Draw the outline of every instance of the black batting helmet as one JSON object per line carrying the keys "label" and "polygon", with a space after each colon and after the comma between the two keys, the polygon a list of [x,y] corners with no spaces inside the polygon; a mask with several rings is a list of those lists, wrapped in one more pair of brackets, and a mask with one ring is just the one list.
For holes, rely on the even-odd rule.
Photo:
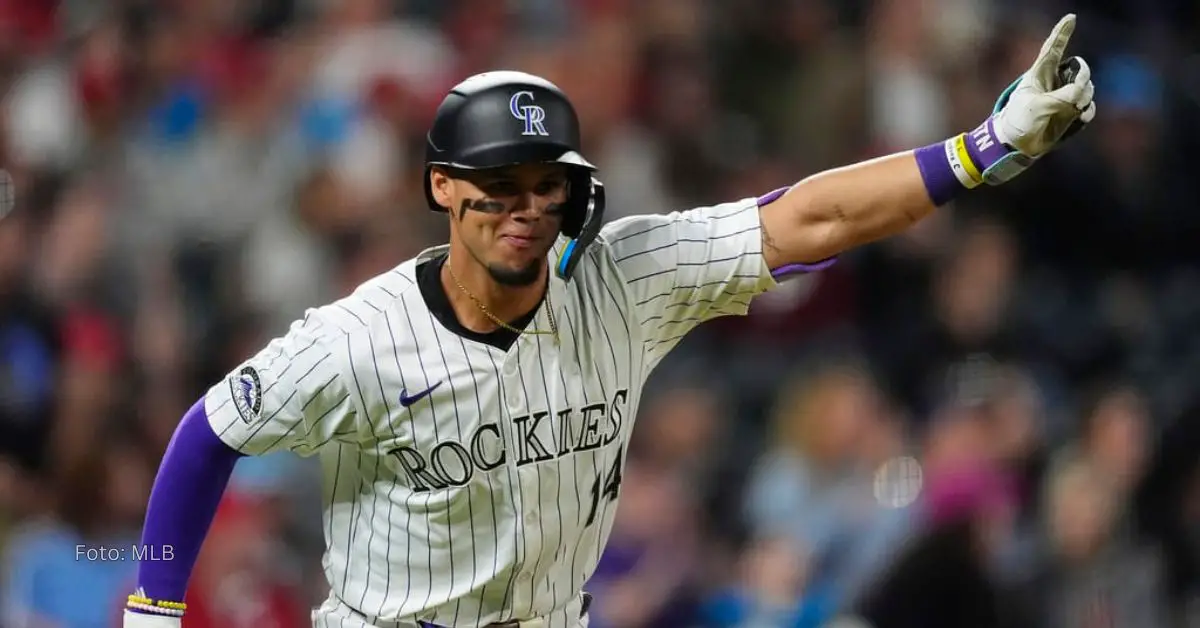
{"label": "black batting helmet", "polygon": [[492,71],[471,76],[453,88],[439,106],[427,137],[424,184],[427,201],[432,211],[448,211],[436,202],[431,189],[430,170],[435,166],[469,170],[493,168],[529,163],[561,163],[568,166],[568,199],[563,207],[562,233],[572,239],[556,265],[556,272],[562,279],[569,279],[583,252],[597,236],[602,222],[605,201],[603,185],[593,175],[597,169],[581,155],[580,124],[574,107],[556,85],[538,76],[516,71]]}

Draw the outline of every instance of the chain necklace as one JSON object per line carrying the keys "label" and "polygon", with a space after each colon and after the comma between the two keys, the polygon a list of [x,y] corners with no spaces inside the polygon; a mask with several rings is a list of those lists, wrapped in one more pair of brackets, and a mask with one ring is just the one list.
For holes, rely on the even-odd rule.
{"label": "chain necklace", "polygon": [[550,298],[549,287],[547,287],[546,297],[547,305],[547,313],[550,326],[550,330],[526,329],[519,329],[505,322],[491,312],[487,306],[464,286],[455,274],[448,257],[445,264],[452,279],[458,288],[473,301],[477,308],[493,323],[504,329],[517,334],[544,335],[553,335],[557,342],[558,336],[558,331]]}

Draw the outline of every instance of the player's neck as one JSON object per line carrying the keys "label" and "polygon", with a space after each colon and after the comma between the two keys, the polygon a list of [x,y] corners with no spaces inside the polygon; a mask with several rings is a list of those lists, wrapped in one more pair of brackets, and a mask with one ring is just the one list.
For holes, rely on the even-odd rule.
{"label": "player's neck", "polygon": [[[459,323],[468,329],[476,332],[485,333],[496,330],[499,326],[479,308],[481,304],[498,319],[507,323],[520,318],[535,309],[543,298],[546,287],[546,275],[548,271],[544,264],[537,280],[526,286],[506,286],[495,281],[486,268],[464,255],[455,256],[452,252],[442,267],[441,281]],[[470,262],[463,262],[465,256]]]}

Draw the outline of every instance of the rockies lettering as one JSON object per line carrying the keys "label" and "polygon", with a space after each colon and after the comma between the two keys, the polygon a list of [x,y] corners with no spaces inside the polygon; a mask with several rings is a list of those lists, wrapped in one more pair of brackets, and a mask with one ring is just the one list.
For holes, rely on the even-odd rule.
{"label": "rockies lettering", "polygon": [[[511,418],[517,430],[515,466],[520,467],[547,461],[613,444],[621,432],[628,390],[618,390],[610,403],[585,406],[578,410],[567,408],[553,415],[548,410]],[[415,493],[467,485],[477,473],[487,473],[500,467],[506,462],[508,454],[502,443],[501,429],[498,423],[484,423],[477,427],[465,442],[449,440],[436,443],[427,453],[410,446],[402,446],[391,452],[396,458],[410,487]],[[498,446],[500,453],[493,453]]]}
{"label": "rockies lettering", "polygon": [[[718,316],[746,314],[751,297],[775,285],[763,259],[757,201],[746,200],[666,215],[634,216],[609,223],[585,253],[570,283],[551,277],[547,295],[530,326],[548,330],[552,307],[558,337],[526,334],[504,349],[453,332],[436,317],[419,284],[419,270],[445,253],[444,246],[429,250],[366,283],[345,299],[313,310],[209,391],[204,404],[215,432],[232,447],[252,456],[285,449],[318,459],[322,470],[328,599],[314,614],[315,626],[417,626],[418,620],[452,628],[542,617],[547,628],[577,628],[585,589],[608,539],[621,494],[625,456],[644,384],[655,367],[696,325]],[[537,129],[533,103],[522,101],[513,105]],[[548,257],[554,262],[568,242],[562,238]]]}

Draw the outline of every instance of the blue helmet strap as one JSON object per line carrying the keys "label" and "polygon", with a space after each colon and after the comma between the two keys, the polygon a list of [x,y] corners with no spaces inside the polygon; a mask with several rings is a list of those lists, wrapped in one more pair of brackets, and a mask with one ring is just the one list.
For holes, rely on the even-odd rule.
{"label": "blue helmet strap", "polygon": [[[584,201],[583,212],[573,208],[573,216],[564,217],[564,220],[572,220],[575,224],[564,224],[564,233],[572,238],[563,250],[555,267],[557,275],[562,279],[569,280],[587,247],[594,241],[599,234],[603,221],[605,198],[604,186],[601,182],[588,174],[588,185],[589,193]],[[584,186],[573,186],[572,191],[579,189]]]}

